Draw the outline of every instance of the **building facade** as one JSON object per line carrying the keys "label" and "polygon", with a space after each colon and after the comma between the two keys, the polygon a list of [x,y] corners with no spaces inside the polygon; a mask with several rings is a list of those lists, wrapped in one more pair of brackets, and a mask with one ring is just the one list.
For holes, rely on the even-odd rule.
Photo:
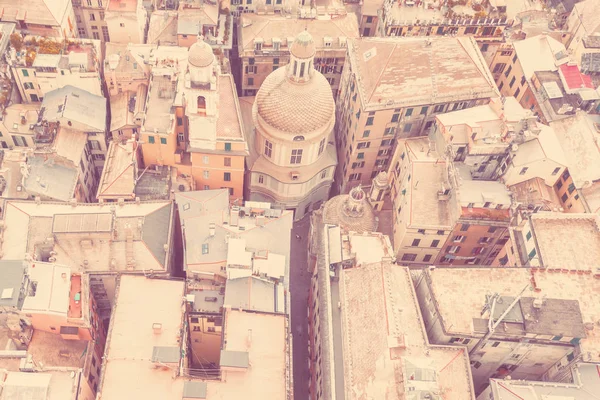
{"label": "building facade", "polygon": [[[97,96],[103,96],[100,68],[102,61],[102,54],[99,41],[83,39],[66,41],[62,39],[54,38],[26,36],[18,50],[12,46],[8,53],[8,58],[11,72],[22,99],[24,103],[37,102],[42,102],[45,95],[50,91],[70,85],[86,91]],[[29,53],[26,57],[23,51],[17,52],[24,49]]]}
{"label": "building facade", "polygon": [[38,0],[30,1],[22,4],[7,0],[3,0],[0,4],[0,7],[4,10],[0,19],[3,22],[12,22],[16,23],[16,31],[24,35],[30,35],[47,37],[66,38],[74,38],[78,37],[75,15],[71,1]]}
{"label": "building facade", "polygon": [[[336,128],[339,162],[336,174],[340,192],[347,192],[357,184],[368,185],[379,172],[388,170],[395,146],[395,141],[401,138],[426,135],[434,123],[435,115],[449,111],[459,110],[488,103],[490,98],[496,97],[498,93],[490,73],[473,38],[365,38],[349,41],[347,60],[342,74],[337,106],[338,111]],[[445,62],[452,57],[452,62]],[[416,81],[423,82],[415,85]]]}
{"label": "building facade", "polygon": [[304,31],[295,38],[290,50],[291,62],[287,66],[271,73],[257,94],[252,110],[252,126],[251,131],[253,146],[247,176],[247,198],[253,201],[268,201],[295,212],[295,219],[301,218],[312,209],[318,208],[322,202],[328,199],[335,167],[337,161],[332,133],[335,121],[335,106],[332,93],[325,77],[314,68],[314,59],[316,52],[316,45],[308,31]]}
{"label": "building facade", "polygon": [[240,59],[240,79],[241,83],[240,92],[242,96],[255,96],[269,74],[278,68],[286,66],[290,61],[290,50],[295,37],[304,30],[310,31],[315,44],[314,68],[323,74],[331,86],[335,97],[338,91],[342,71],[345,61],[347,40],[358,37],[358,30],[356,14],[351,13],[327,18],[301,18],[291,19],[276,15],[260,15],[248,14],[243,17],[238,25],[238,52]]}
{"label": "building facade", "polygon": [[110,0],[72,0],[77,25],[78,37],[99,40],[103,42],[110,42],[110,36],[108,32],[108,27],[106,23],[105,16]]}
{"label": "building facade", "polygon": [[141,0],[105,0],[109,2],[105,12],[104,19],[108,33],[111,42],[118,43],[126,43],[141,44],[145,43],[148,23],[146,11]]}

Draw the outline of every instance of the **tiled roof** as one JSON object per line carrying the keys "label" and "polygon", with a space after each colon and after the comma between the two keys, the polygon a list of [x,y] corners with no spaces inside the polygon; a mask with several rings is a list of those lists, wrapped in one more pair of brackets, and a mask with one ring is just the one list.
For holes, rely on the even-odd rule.
{"label": "tiled roof", "polygon": [[333,121],[335,112],[334,103],[331,88],[325,77],[319,72],[314,69],[312,78],[307,82],[303,84],[294,83],[286,78],[287,67],[282,67],[270,74],[263,83],[256,97],[257,108],[259,116],[270,126],[280,131],[296,134],[309,133],[326,127]]}
{"label": "tiled roof", "polygon": [[206,67],[212,64],[215,58],[211,47],[207,43],[202,40],[198,40],[197,42],[192,45],[189,52],[189,56],[188,61],[192,66],[199,67]]}
{"label": "tiled roof", "polygon": [[353,72],[358,78],[358,89],[364,105],[383,106],[387,104],[392,108],[402,105],[426,105],[454,101],[460,101],[472,99],[497,97],[498,93],[492,76],[473,38],[424,38],[369,38],[355,39],[348,42],[348,57]]}

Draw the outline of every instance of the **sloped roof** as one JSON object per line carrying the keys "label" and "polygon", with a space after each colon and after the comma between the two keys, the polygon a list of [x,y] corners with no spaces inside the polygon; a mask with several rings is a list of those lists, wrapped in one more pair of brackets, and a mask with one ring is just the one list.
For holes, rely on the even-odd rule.
{"label": "sloped roof", "polygon": [[104,97],[98,96],[86,91],[73,86],[68,85],[61,88],[46,93],[42,102],[42,107],[44,118],[49,121],[58,121],[63,118],[67,120],[75,121],[82,124],[87,125],[99,132],[104,132],[106,128],[107,105]]}
{"label": "sloped roof", "polygon": [[348,57],[352,70],[358,79],[357,87],[364,106],[382,106],[387,104],[391,107],[402,105],[427,105],[452,101],[458,101],[476,98],[491,98],[499,95],[494,81],[474,39],[470,37],[416,37],[412,38],[370,38],[354,39],[348,43]]}
{"label": "sloped roof", "polygon": [[136,175],[136,169],[135,164],[136,152],[133,147],[138,145],[131,142],[123,144],[116,141],[112,141],[109,146],[105,163],[99,184],[97,198],[105,196],[118,196],[131,197],[134,192]]}
{"label": "sloped roof", "polygon": [[146,246],[160,264],[164,266],[166,265],[166,258],[168,254],[165,249],[169,243],[169,231],[166,227],[170,226],[172,217],[172,208],[170,203],[145,216],[144,221],[144,227],[142,233],[142,239],[146,245]]}
{"label": "sloped roof", "polygon": [[147,42],[148,44],[169,45],[177,45],[177,38],[178,16],[176,11],[159,10],[152,12],[148,29],[148,37]]}

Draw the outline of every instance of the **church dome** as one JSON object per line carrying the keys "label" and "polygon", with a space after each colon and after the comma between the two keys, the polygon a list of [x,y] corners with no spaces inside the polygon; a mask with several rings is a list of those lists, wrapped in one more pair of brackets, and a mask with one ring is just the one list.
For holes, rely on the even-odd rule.
{"label": "church dome", "polygon": [[301,59],[305,59],[313,57],[316,51],[315,45],[311,35],[305,30],[300,33],[296,38],[292,44],[290,48],[290,53],[294,56]]}
{"label": "church dome", "polygon": [[200,37],[197,42],[192,45],[189,52],[188,59],[189,64],[193,66],[201,68],[210,66],[214,60],[214,56],[213,51],[210,45],[208,44]]}
{"label": "church dome", "polygon": [[324,76],[319,71],[313,71],[313,75],[310,80],[303,84],[299,84],[288,79],[286,75],[286,68],[282,67],[271,73],[265,80],[257,93],[256,100],[258,114],[267,124],[280,131],[295,134],[309,133],[326,127],[333,122],[335,111],[334,99],[330,85]]}
{"label": "church dome", "polygon": [[371,205],[368,201],[365,193],[360,186],[352,189],[349,194],[345,194],[336,196],[327,201],[323,206],[323,222],[327,224],[339,225],[342,228],[348,231],[361,232],[372,232],[376,231],[378,225],[378,221]]}

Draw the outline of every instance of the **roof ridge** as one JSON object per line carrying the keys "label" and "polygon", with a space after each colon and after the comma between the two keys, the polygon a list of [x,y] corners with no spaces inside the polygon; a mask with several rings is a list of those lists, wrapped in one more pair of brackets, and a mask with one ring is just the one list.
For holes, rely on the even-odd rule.
{"label": "roof ridge", "polygon": [[369,97],[368,98],[368,102],[367,104],[371,103],[371,100],[375,92],[379,85],[381,79],[388,66],[393,54],[396,49],[398,45],[398,43],[394,43],[392,51],[391,50],[384,66],[381,70],[381,72],[377,80],[375,85],[373,85],[373,89]]}

